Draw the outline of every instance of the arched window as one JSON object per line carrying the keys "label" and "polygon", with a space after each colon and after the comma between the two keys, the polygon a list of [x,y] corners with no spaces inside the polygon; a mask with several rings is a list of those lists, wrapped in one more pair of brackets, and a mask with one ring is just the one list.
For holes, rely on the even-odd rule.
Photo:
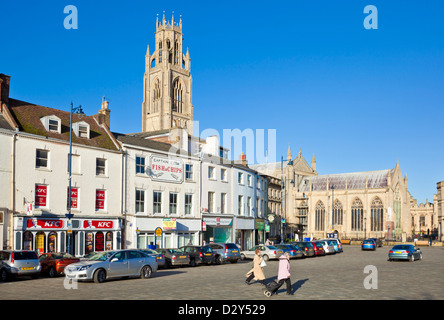
{"label": "arched window", "polygon": [[401,198],[400,194],[399,183],[396,187],[395,191],[394,198],[393,210],[395,214],[395,229],[399,229],[401,226]]}
{"label": "arched window", "polygon": [[162,47],[162,42],[160,41],[158,45],[158,62],[161,63],[162,61],[163,52]]}
{"label": "arched window", "polygon": [[322,201],[320,201],[316,204],[315,211],[315,230],[318,231],[323,231],[324,229],[325,211],[325,207]]}
{"label": "arched window", "polygon": [[343,208],[342,204],[339,200],[335,200],[334,202],[333,215],[333,224],[336,225],[342,225],[343,223]]}
{"label": "arched window", "polygon": [[180,52],[179,48],[179,44],[177,40],[175,43],[175,64],[178,65],[179,65],[180,57],[179,52]]}
{"label": "arched window", "polygon": [[363,206],[362,201],[358,198],[357,198],[353,201],[352,208],[352,215],[351,217],[352,221],[352,225],[351,227],[352,231],[362,231],[363,229]]}
{"label": "arched window", "polygon": [[382,201],[377,197],[372,201],[371,208],[371,231],[383,231],[383,211],[384,213]]}
{"label": "arched window", "polygon": [[160,83],[159,79],[156,79],[154,83],[152,97],[152,112],[155,113],[159,111],[160,105],[161,94]]}
{"label": "arched window", "polygon": [[183,111],[183,92],[182,85],[179,80],[180,79],[176,79],[174,82],[173,87],[173,102],[172,111],[182,113]]}

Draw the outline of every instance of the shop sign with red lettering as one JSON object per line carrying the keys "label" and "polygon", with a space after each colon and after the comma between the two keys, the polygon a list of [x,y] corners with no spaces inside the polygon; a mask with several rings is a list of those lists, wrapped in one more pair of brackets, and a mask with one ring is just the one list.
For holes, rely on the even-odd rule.
{"label": "shop sign with red lettering", "polygon": [[107,229],[112,229],[113,227],[113,221],[105,220],[84,220],[84,228],[88,228]]}
{"label": "shop sign with red lettering", "polygon": [[151,156],[150,161],[149,174],[152,180],[158,181],[162,181],[176,183],[182,183],[184,180],[184,170],[183,161],[180,159],[171,158],[155,156]]}
{"label": "shop sign with red lettering", "polygon": [[27,219],[27,228],[36,228],[55,229],[59,229],[63,228],[63,220],[43,219],[38,219],[35,218],[31,219]]}

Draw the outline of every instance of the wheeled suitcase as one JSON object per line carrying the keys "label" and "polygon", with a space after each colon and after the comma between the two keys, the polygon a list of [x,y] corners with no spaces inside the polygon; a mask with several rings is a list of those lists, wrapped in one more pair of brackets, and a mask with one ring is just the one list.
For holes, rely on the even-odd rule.
{"label": "wheeled suitcase", "polygon": [[266,290],[264,291],[264,295],[268,297],[272,296],[278,289],[282,286],[283,282],[282,283],[277,280],[274,280],[266,285]]}

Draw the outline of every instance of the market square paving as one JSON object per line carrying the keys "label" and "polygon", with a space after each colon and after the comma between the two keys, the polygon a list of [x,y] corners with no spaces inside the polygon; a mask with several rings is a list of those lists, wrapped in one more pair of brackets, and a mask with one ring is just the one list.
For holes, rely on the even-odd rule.
{"label": "market square paving", "polygon": [[[285,285],[278,290],[278,295],[268,298],[263,295],[263,286],[258,282],[253,282],[249,285],[245,284],[245,274],[253,264],[251,260],[242,261],[236,264],[227,263],[220,265],[161,269],[149,279],[128,279],[114,280],[99,284],[89,282],[77,284],[77,289],[65,289],[65,277],[51,278],[43,276],[35,280],[22,278],[0,284],[1,300],[90,300],[247,300],[391,300],[435,300],[444,299],[442,269],[444,261],[444,249],[440,247],[423,247],[423,260],[412,262],[401,261],[389,262],[387,258],[390,247],[385,246],[374,251],[361,251],[360,246],[344,246],[344,253],[320,257],[291,260],[292,296],[285,295]],[[278,261],[269,261],[264,270],[268,283],[277,277]],[[373,277],[373,285],[377,289],[366,289],[365,282],[367,277]],[[364,272],[366,266],[371,266],[370,272]]]}

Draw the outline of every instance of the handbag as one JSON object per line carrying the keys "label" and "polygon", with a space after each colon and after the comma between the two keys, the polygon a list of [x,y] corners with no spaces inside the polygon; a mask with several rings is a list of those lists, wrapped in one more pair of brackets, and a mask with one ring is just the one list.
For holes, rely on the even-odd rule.
{"label": "handbag", "polygon": [[262,267],[263,267],[267,266],[266,262],[264,261],[266,260],[262,260],[261,264],[259,265]]}

